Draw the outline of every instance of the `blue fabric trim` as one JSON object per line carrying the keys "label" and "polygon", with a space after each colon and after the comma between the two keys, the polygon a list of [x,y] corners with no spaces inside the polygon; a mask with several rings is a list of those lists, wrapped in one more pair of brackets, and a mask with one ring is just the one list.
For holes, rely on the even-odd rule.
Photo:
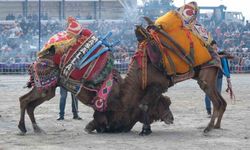
{"label": "blue fabric trim", "polygon": [[84,62],[81,64],[80,63],[79,69],[81,69],[94,60],[100,56],[105,52],[109,51],[109,48],[106,47],[104,48],[92,56]]}
{"label": "blue fabric trim", "polygon": [[228,78],[230,78],[230,73],[229,64],[227,58],[221,58],[221,63],[223,71],[223,74]]}
{"label": "blue fabric trim", "polygon": [[[116,41],[112,43],[110,43],[107,41],[107,37],[108,39],[112,34],[112,32],[108,32],[105,36],[101,37],[98,42],[94,44],[94,45],[81,59],[78,63],[76,67],[79,69],[81,69],[89,63],[94,60],[107,51],[111,50],[112,51],[113,51],[113,47],[117,45],[120,41]],[[99,51],[95,54],[89,58],[88,58],[94,51],[100,47],[100,46],[104,46],[104,48]]]}

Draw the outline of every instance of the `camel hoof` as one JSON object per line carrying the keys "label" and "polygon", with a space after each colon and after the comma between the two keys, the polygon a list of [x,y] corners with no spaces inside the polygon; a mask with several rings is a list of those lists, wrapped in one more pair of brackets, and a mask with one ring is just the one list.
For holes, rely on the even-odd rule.
{"label": "camel hoof", "polygon": [[18,133],[17,134],[17,135],[24,136],[27,134],[21,131]]}
{"label": "camel hoof", "polygon": [[152,133],[151,129],[144,129],[138,134],[141,136],[146,136],[151,134]]}
{"label": "camel hoof", "polygon": [[35,133],[38,134],[46,134],[46,132],[40,128],[37,124],[33,124],[33,128]]}
{"label": "camel hoof", "polygon": [[221,129],[220,125],[216,125],[215,124],[214,129]]}
{"label": "camel hoof", "polygon": [[35,130],[33,131],[37,134],[47,134],[44,130],[40,129],[41,130]]}
{"label": "camel hoof", "polygon": [[92,134],[94,130],[88,129],[89,128],[84,128],[84,131],[89,134]]}
{"label": "camel hoof", "polygon": [[107,129],[103,127],[99,127],[97,128],[96,129],[97,133],[106,133],[104,132],[108,133],[111,131],[105,130]]}
{"label": "camel hoof", "polygon": [[24,124],[19,123],[18,127],[22,133],[23,134],[25,134],[27,132],[26,128]]}
{"label": "camel hoof", "polygon": [[96,120],[93,120],[89,122],[85,127],[84,131],[88,133],[92,133],[92,131],[96,130],[97,125],[95,121]]}
{"label": "camel hoof", "polygon": [[206,127],[203,132],[205,133],[209,133],[207,132],[211,131],[212,128],[210,127]]}

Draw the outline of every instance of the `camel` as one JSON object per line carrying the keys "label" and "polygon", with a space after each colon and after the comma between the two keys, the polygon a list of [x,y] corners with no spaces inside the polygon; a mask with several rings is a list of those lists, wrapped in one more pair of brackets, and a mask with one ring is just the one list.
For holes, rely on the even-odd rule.
{"label": "camel", "polygon": [[[149,55],[145,56],[140,56],[147,59],[147,64],[146,73],[141,69],[142,67],[138,61],[135,58],[138,53],[135,53],[134,58],[131,64],[130,63],[130,68],[124,80],[124,84],[122,84],[121,101],[128,101],[136,96],[143,100],[139,104],[143,114],[144,118],[143,123],[143,129],[140,135],[147,135],[151,133],[148,109],[148,106],[152,106],[157,101],[156,99],[161,96],[165,92],[167,92],[168,88],[177,83],[188,79],[192,79],[196,80],[199,86],[210,98],[212,102],[213,106],[213,112],[210,121],[204,131],[205,134],[213,129],[219,129],[221,126],[221,121],[224,113],[226,109],[227,104],[225,100],[217,90],[216,87],[217,74],[220,68],[221,67],[216,66],[204,67],[200,66],[193,68],[193,72],[188,72],[191,74],[189,78],[183,79],[177,77],[173,78],[164,74],[164,71],[156,67],[149,58]],[[109,119],[106,129],[108,133],[110,129],[118,129],[115,131],[119,132],[121,126],[120,123],[128,119],[121,117],[124,116],[123,112],[115,111],[111,114],[106,114]],[[137,31],[140,30],[138,25],[135,31],[136,31],[136,35],[139,42],[138,48],[142,42],[149,42],[147,38],[142,38],[148,33],[141,34]],[[95,123],[98,127],[104,128],[101,122],[99,124],[97,119]],[[146,86],[144,90],[142,87],[143,83],[146,77]],[[158,49],[155,49],[151,51],[158,51]],[[131,103],[129,104],[132,106],[135,104]],[[216,118],[218,120],[215,122]],[[154,46],[151,47],[155,48]]]}

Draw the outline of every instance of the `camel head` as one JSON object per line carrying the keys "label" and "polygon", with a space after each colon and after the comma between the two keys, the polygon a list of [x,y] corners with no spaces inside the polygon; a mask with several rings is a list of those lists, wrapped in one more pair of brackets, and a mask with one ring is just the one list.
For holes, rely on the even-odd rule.
{"label": "camel head", "polygon": [[[59,68],[60,58],[56,53],[56,49],[54,45],[52,45],[46,49],[41,53],[37,54],[40,55],[37,60],[30,65],[29,70],[30,78],[26,85],[29,88],[33,87],[37,87],[41,93],[45,88],[46,90],[49,89],[51,87],[56,87],[59,77]],[[57,61],[57,62],[55,61],[56,59]]]}
{"label": "camel head", "polygon": [[167,124],[173,124],[174,118],[172,113],[170,109],[171,102],[169,97],[165,96],[162,95],[159,100],[155,107],[154,107],[151,109],[149,109],[150,119],[154,119],[152,121],[160,120],[165,122]]}

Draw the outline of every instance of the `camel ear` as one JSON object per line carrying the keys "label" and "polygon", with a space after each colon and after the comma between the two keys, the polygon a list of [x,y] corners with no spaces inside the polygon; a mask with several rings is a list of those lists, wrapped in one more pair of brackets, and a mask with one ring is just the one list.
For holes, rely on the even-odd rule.
{"label": "camel ear", "polygon": [[148,36],[146,29],[143,28],[142,25],[136,25],[135,33],[137,40],[137,41],[141,42],[149,37]]}
{"label": "camel ear", "polygon": [[54,55],[55,53],[55,46],[53,44],[48,50],[50,55]]}
{"label": "camel ear", "polygon": [[154,22],[148,17],[145,16],[143,17],[144,19],[148,24],[150,27],[150,25],[154,25]]}
{"label": "camel ear", "polygon": [[165,103],[166,101],[168,105],[171,105],[171,101],[169,97],[168,96],[164,96]]}

